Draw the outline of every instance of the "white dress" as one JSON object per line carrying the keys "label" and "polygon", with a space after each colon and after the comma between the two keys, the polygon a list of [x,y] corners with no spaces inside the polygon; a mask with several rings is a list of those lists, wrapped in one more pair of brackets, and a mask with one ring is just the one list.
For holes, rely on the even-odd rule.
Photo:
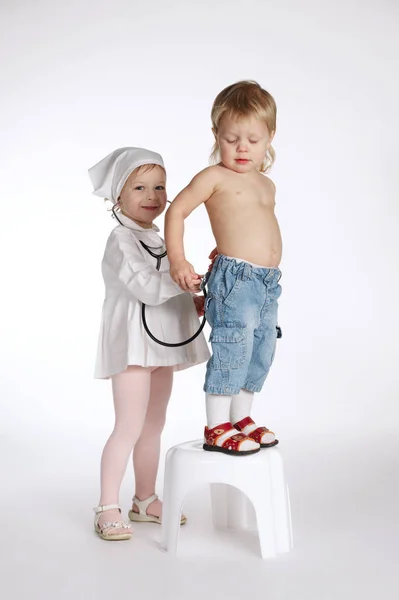
{"label": "white dress", "polygon": [[169,273],[170,264],[167,257],[162,258],[159,272],[156,268],[157,260],[148,253],[140,244],[140,239],[158,255],[165,250],[164,242],[158,234],[159,229],[154,225],[152,229],[145,229],[119,212],[118,217],[123,224],[115,227],[108,238],[102,263],[102,270],[105,286],[105,298],[103,307],[94,378],[108,378],[125,370],[128,365],[153,366],[174,366],[175,370],[181,370],[209,360],[210,354],[203,333],[188,345],[171,348],[162,346],[151,339],[145,331],[142,322],[141,313],[142,303],[146,303],[146,320],[150,331],[157,338],[168,343],[176,343],[188,339],[198,330],[200,323],[191,294],[183,292],[172,280]]}

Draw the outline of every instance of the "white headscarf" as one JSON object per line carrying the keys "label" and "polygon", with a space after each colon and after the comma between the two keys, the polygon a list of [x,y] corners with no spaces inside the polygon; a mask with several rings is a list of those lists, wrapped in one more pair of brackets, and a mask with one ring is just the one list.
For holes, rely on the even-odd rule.
{"label": "white headscarf", "polygon": [[94,188],[93,194],[107,199],[116,204],[123,187],[130,174],[137,168],[143,165],[150,164],[158,165],[165,168],[162,157],[157,153],[141,148],[128,147],[115,150],[95,165],[89,169],[88,173]]}

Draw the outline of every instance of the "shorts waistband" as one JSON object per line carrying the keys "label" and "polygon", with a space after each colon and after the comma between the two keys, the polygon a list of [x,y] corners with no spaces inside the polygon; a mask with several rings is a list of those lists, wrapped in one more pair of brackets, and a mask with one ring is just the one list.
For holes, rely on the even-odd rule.
{"label": "shorts waistband", "polygon": [[213,268],[228,269],[234,274],[239,275],[241,279],[249,279],[254,276],[266,281],[270,281],[274,280],[279,281],[282,275],[281,270],[277,267],[262,267],[253,266],[248,262],[241,259],[237,259],[220,254],[217,257]]}

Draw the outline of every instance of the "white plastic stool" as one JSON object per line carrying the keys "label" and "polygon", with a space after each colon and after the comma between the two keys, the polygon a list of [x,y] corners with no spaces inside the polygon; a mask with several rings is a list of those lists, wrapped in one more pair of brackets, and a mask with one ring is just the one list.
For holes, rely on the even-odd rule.
{"label": "white plastic stool", "polygon": [[217,452],[203,451],[201,439],[171,447],[166,456],[162,518],[162,535],[161,548],[173,554],[177,553],[181,514],[184,501],[191,488],[204,483],[211,484],[213,520],[215,527],[228,527],[236,529],[247,529],[253,527],[256,519],[262,558],[274,557],[278,553],[289,552],[293,545],[288,487],[285,480],[281,454],[276,447],[262,450],[255,454],[243,457],[231,456]]}

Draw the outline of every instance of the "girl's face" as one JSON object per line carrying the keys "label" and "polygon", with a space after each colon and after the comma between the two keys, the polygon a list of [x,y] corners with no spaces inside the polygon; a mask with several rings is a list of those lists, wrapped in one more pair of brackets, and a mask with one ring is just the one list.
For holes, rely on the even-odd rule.
{"label": "girl's face", "polygon": [[144,228],[151,228],[154,219],[160,215],[164,210],[167,202],[166,185],[166,175],[164,169],[159,166],[144,165],[131,173],[123,187],[119,199],[119,205],[122,213]]}
{"label": "girl's face", "polygon": [[234,119],[228,115],[224,115],[220,122],[218,131],[215,137],[220,150],[221,160],[224,166],[238,173],[247,173],[254,170],[259,170],[273,139],[273,133],[269,132],[266,124],[255,116]]}

